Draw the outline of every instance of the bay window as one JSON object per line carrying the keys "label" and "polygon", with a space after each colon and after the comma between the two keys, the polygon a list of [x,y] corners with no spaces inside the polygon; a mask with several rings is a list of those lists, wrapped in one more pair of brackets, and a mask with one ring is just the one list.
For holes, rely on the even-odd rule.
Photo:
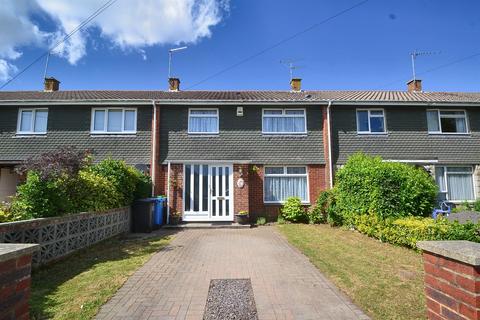
{"label": "bay window", "polygon": [[189,109],[188,124],[188,133],[193,134],[219,134],[219,114],[218,109]]}
{"label": "bay window", "polygon": [[430,133],[457,134],[468,133],[467,121],[466,112],[463,110],[444,110],[432,109],[427,111],[427,118],[428,132]]}
{"label": "bay window", "polygon": [[435,178],[441,194],[443,194],[446,200],[455,201],[462,201],[475,200],[473,178],[473,168],[469,166],[464,167],[450,166],[435,166]]}
{"label": "bay window", "polygon": [[283,203],[288,197],[299,197],[303,203],[309,203],[308,190],[308,185],[307,168],[304,166],[266,166],[264,174],[264,203]]}
{"label": "bay window", "polygon": [[137,113],[137,109],[133,108],[93,108],[92,111],[91,132],[94,133],[114,134],[123,133],[136,133]]}
{"label": "bay window", "polygon": [[305,109],[263,109],[262,118],[262,132],[265,134],[306,134],[306,114]]}
{"label": "bay window", "polygon": [[48,109],[42,108],[25,109],[21,108],[19,112],[17,127],[17,134],[46,134],[47,130],[48,114]]}

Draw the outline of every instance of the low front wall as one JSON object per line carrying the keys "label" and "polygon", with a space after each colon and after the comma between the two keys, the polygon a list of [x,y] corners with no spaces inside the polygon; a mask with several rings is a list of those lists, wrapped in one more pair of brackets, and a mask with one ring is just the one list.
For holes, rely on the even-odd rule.
{"label": "low front wall", "polygon": [[40,244],[40,251],[35,252],[32,257],[32,265],[37,266],[42,265],[103,240],[119,234],[129,232],[130,228],[130,207],[124,207],[101,212],[97,212],[83,213],[60,217],[37,219],[7,223],[0,223],[0,243],[36,243]]}

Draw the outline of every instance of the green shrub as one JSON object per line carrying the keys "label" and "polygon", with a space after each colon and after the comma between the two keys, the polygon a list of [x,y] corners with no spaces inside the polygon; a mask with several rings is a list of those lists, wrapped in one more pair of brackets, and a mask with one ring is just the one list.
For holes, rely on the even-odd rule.
{"label": "green shrub", "polygon": [[75,189],[75,197],[73,197],[75,212],[96,211],[101,211],[114,208],[119,207],[122,199],[122,195],[118,191],[114,184],[108,179],[89,170],[87,171],[80,171],[75,186],[71,186]]}
{"label": "green shrub", "polygon": [[284,218],[280,215],[277,217],[277,223],[280,224],[285,224],[286,222]]}
{"label": "green shrub", "polygon": [[355,217],[355,226],[358,231],[367,235],[392,244],[415,248],[418,241],[431,240],[466,240],[476,242],[480,242],[480,233],[479,235],[480,224],[466,223],[468,224],[460,224],[457,222],[451,222],[445,219],[435,219],[419,217],[408,217],[396,219],[391,218],[383,219],[376,215],[371,214],[369,215],[359,215]]}
{"label": "green shrub", "polygon": [[474,210],[478,212],[480,212],[480,199],[476,200],[476,201],[474,205]]}
{"label": "green shrub", "polygon": [[342,216],[345,224],[353,224],[355,216],[365,214],[374,214],[384,219],[389,217],[398,218],[408,216],[426,216],[432,213],[438,189],[433,179],[425,170],[406,164],[395,162],[385,162],[379,157],[372,157],[359,153],[350,157],[344,167],[338,170],[336,177],[336,183],[334,188],[337,213]]}
{"label": "green shrub", "polygon": [[309,222],[314,224],[327,222],[328,209],[332,205],[333,199],[333,193],[329,191],[322,191],[318,196],[316,201],[314,205],[308,210]]}
{"label": "green shrub", "polygon": [[256,223],[258,225],[265,225],[266,223],[266,218],[264,217],[258,217]]}
{"label": "green shrub", "polygon": [[304,207],[301,202],[301,199],[297,197],[289,197],[285,202],[281,209],[281,214],[287,221],[296,222],[308,222],[308,215]]}
{"label": "green shrub", "polygon": [[136,183],[134,197],[134,199],[138,199],[150,197],[152,192],[152,182],[150,177],[135,169]]}

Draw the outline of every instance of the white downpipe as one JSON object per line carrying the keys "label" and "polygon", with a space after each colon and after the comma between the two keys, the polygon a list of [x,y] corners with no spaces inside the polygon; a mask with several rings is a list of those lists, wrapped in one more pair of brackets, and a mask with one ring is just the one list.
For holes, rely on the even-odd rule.
{"label": "white downpipe", "polygon": [[171,167],[171,163],[172,162],[168,161],[167,168],[167,206],[167,224],[169,224],[170,212],[170,179]]}
{"label": "white downpipe", "polygon": [[331,110],[332,101],[328,99],[327,114],[327,119],[328,139],[328,154],[329,162],[328,160],[329,172],[329,180],[330,188],[333,188],[333,166],[332,151],[331,130],[331,121],[330,108]]}
{"label": "white downpipe", "polygon": [[151,171],[152,185],[151,196],[153,197],[155,196],[156,174],[156,169],[157,159],[156,155],[157,147],[157,114],[155,102],[156,101],[152,100],[153,116],[152,138],[152,150]]}

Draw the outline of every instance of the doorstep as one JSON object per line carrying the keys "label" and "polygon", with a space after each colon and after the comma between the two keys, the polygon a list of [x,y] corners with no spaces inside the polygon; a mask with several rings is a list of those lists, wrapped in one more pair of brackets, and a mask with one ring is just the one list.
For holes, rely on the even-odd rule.
{"label": "doorstep", "polygon": [[232,222],[185,222],[180,224],[174,225],[166,225],[162,226],[162,228],[169,229],[173,228],[188,229],[247,229],[251,227],[249,224],[245,225],[240,224]]}

